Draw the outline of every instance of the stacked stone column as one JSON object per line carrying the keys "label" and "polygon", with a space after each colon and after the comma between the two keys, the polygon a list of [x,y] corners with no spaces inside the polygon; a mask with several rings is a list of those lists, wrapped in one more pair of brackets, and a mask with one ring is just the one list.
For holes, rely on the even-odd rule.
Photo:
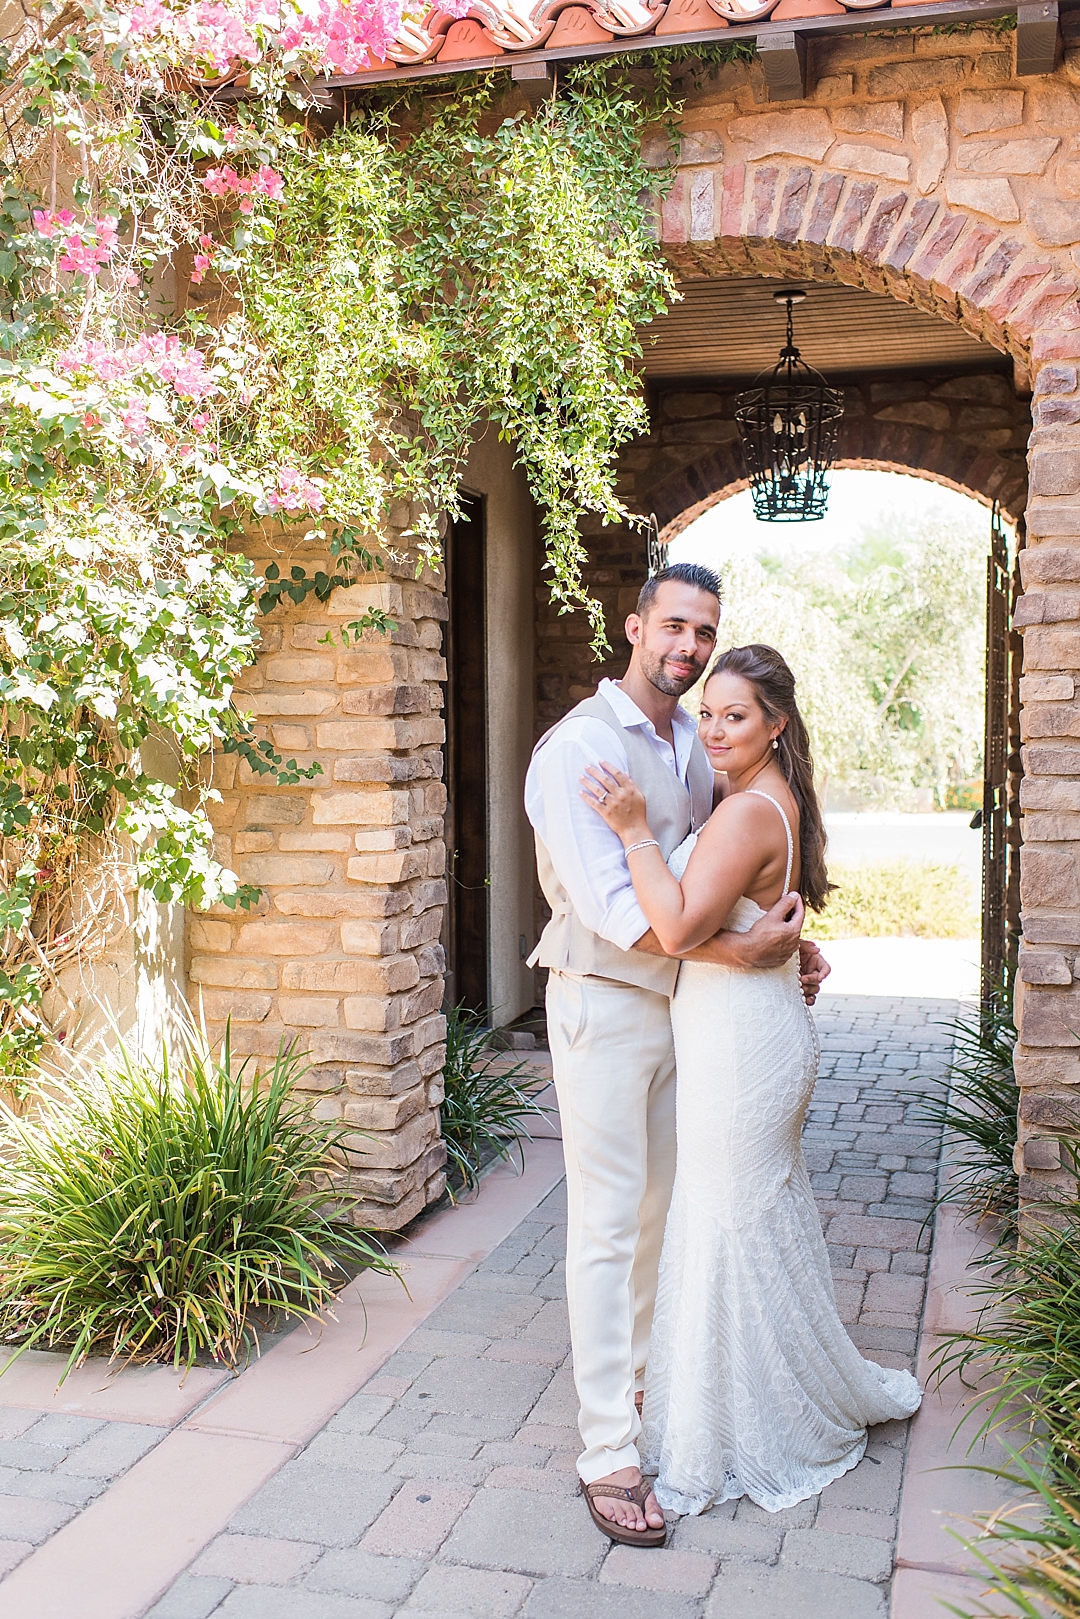
{"label": "stacked stone column", "polygon": [[1034,388],[1027,546],[1020,557],[1024,590],[1014,616],[1024,642],[1021,727],[1023,746],[1021,889],[1024,940],[1020,953],[1017,992],[1018,1048],[1015,1071],[1021,1088],[1020,1141],[1017,1150],[1022,1200],[1037,1201],[1071,1195],[1076,1182],[1056,1134],[1077,1124],[1077,1085],[1080,1079],[1080,738],[1080,343],[1076,331],[1058,330],[1036,338]]}
{"label": "stacked stone column", "polygon": [[[267,619],[261,656],[244,678],[236,700],[285,758],[322,766],[322,774],[294,786],[273,786],[232,757],[218,757],[213,766],[222,801],[213,808],[222,859],[264,894],[255,912],[215,911],[189,919],[190,994],[216,1037],[231,1018],[233,1051],[265,1060],[292,1043],[310,1065],[300,1081],[317,1115],[354,1126],[343,1142],[357,1223],[397,1230],[442,1191],[445,1154],[438,1123],[445,1029],[440,935],[445,897],[442,762],[442,621],[447,614],[440,576],[428,571],[417,581],[413,559],[403,557],[355,586],[336,590],[324,605],[311,595],[302,607],[277,608]],[[390,614],[397,626],[389,635],[342,636],[343,628],[373,605]],[[286,574],[291,563],[265,538],[252,541],[251,554],[260,571],[273,559]],[[296,554],[310,575],[328,560],[309,557],[305,545]]]}

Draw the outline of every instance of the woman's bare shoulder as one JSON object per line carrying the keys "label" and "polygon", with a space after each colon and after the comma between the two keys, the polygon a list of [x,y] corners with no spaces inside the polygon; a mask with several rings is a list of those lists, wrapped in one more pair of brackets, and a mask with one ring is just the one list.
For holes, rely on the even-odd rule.
{"label": "woman's bare shoulder", "polygon": [[720,802],[713,810],[707,826],[732,830],[742,826],[750,827],[765,823],[768,817],[775,819],[775,810],[770,810],[765,800],[759,795],[744,791],[732,794]]}
{"label": "woman's bare shoulder", "polygon": [[[786,846],[786,838],[774,804],[758,793],[744,791],[731,795],[716,806],[702,831],[701,838],[707,848],[719,848],[729,843],[732,838],[751,837],[757,841],[764,839],[768,845],[777,842]],[[797,825],[797,821],[791,821],[793,832]]]}

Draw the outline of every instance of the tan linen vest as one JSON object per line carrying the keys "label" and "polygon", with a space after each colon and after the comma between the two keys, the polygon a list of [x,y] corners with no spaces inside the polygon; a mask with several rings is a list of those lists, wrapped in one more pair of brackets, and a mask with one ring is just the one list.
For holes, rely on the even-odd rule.
{"label": "tan linen vest", "polygon": [[[601,720],[621,736],[627,754],[630,774],[645,795],[649,825],[666,859],[692,830],[702,827],[712,811],[713,773],[701,744],[695,736],[687,769],[687,786],[679,779],[638,727],[623,728],[610,704],[598,694],[581,702],[540,738],[533,752],[533,758],[567,719],[586,716]],[[674,991],[679,962],[637,950],[625,951],[588,929],[575,914],[570,898],[557,877],[549,854],[537,835],[536,847],[539,881],[553,913],[530,960],[530,965],[614,980],[670,995]]]}

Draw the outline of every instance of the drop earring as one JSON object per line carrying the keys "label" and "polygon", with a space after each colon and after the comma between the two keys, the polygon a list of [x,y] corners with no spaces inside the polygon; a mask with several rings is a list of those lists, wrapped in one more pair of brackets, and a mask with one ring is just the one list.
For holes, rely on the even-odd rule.
{"label": "drop earring", "polygon": [[772,742],[772,749],[777,750],[779,746],[779,742],[778,738],[774,738]]}

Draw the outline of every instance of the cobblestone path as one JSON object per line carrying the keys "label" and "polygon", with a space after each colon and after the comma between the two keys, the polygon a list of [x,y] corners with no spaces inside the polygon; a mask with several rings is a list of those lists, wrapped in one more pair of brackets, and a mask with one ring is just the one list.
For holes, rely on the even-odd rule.
{"label": "cobblestone path", "polygon": [[[576,1489],[577,1434],[562,1272],[564,1203],[561,1185],[505,1240],[306,1447],[263,1487],[151,1611],[152,1619],[443,1619],[794,1619],[882,1619],[887,1612],[907,1424],[890,1422],[875,1429],[864,1461],[815,1500],[772,1516],[745,1500],[678,1523],[662,1552],[614,1547],[590,1525]],[[886,1365],[913,1367],[927,1261],[924,1225],[935,1186],[939,1143],[917,1119],[914,1092],[945,1068],[953,1003],[832,997],[821,1004],[822,1067],[806,1132],[807,1153],[833,1259],[840,1310],[857,1345]],[[111,1441],[92,1433],[50,1472],[27,1462],[27,1510],[68,1511],[65,1479],[100,1477],[79,1467],[79,1454]],[[32,1427],[14,1444],[42,1448]]]}
{"label": "cobblestone path", "polygon": [[[44,1542],[161,1441],[168,1429],[139,1423],[109,1421],[16,1408],[0,1408],[0,1577],[19,1564],[35,1546]],[[3,1614],[3,1595],[0,1589],[0,1610]]]}

